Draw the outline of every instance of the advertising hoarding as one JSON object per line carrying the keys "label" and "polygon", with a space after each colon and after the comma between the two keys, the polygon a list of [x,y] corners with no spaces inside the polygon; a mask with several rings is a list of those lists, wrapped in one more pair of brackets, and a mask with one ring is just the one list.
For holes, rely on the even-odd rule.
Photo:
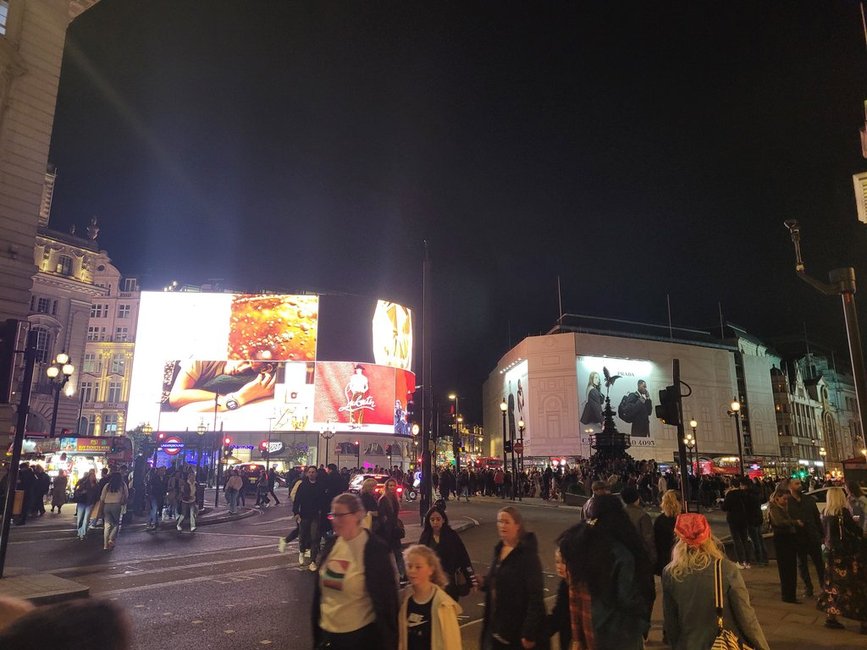
{"label": "advertising hoarding", "polygon": [[[195,430],[201,426],[229,431],[268,430],[314,431],[331,423],[344,423],[360,430],[378,433],[404,433],[406,399],[416,388],[412,370],[412,312],[396,303],[351,297],[341,314],[341,296],[265,295],[143,292],[141,301],[127,419],[131,426],[147,422],[165,431]],[[354,361],[333,360],[324,355],[350,350],[357,354]],[[352,379],[360,366],[362,378]],[[331,325],[321,327],[325,316]],[[357,390],[367,381],[367,391]]]}
{"label": "advertising hoarding", "polygon": [[524,421],[524,438],[533,439],[527,427],[529,417],[528,402],[528,360],[524,360],[505,371],[503,382],[503,392],[507,405],[507,435],[510,440],[514,440],[520,438],[519,422]]}
{"label": "advertising hoarding", "polygon": [[606,392],[603,368],[607,368],[611,377],[617,377],[608,393],[611,405],[615,413],[615,423],[620,433],[629,433],[632,447],[653,447],[660,435],[662,425],[655,416],[654,408],[659,391],[670,383],[670,374],[653,361],[612,357],[578,356],[576,362],[580,421],[583,433],[599,433],[602,429],[602,414]]}

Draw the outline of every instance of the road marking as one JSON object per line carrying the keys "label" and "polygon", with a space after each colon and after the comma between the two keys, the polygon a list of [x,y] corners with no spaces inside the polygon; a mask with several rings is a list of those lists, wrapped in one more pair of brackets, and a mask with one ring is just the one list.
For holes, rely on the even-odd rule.
{"label": "road marking", "polygon": [[[179,583],[189,584],[216,580],[211,576],[201,576],[194,578],[188,578],[167,582],[156,583],[148,585],[142,585],[105,591],[95,591],[91,593],[93,595],[105,598],[121,595],[132,592],[139,592],[156,589],[163,589],[168,585]],[[269,567],[256,569],[250,571],[262,573],[285,569],[288,567],[282,566]],[[248,571],[238,573],[250,573]],[[228,575],[222,575],[223,579]]]}

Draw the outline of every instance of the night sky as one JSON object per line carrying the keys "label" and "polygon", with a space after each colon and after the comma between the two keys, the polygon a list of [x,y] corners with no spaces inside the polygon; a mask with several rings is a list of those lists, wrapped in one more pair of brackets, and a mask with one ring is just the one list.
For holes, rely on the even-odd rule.
{"label": "night sky", "polygon": [[[557,276],[566,312],[666,324],[668,293],[674,326],[718,328],[718,302],[726,318],[764,337],[802,333],[846,352],[839,299],[822,297],[797,279],[785,219],[801,220],[807,269],[825,281],[828,269],[852,265],[867,287],[866,227],[858,223],[851,174],[867,170],[858,139],[867,97],[867,57],[858,2],[327,2],[156,0],[102,0],[69,28],[50,158],[59,171],[51,224],[58,229],[100,218],[100,243],[124,275],[141,277],[145,288],[158,289],[171,280],[197,284],[214,277],[245,290],[271,289],[351,292],[420,305],[423,240],[430,245],[434,302],[434,392],[458,391],[470,420],[480,417],[481,383],[512,342],[550,328],[558,316]],[[861,313],[867,315],[867,295],[860,294]]]}

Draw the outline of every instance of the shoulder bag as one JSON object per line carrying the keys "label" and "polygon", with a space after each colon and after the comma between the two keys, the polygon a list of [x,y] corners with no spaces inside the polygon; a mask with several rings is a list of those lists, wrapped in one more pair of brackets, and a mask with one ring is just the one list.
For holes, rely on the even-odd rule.
{"label": "shoulder bag", "polygon": [[736,634],[728,630],[723,627],[723,616],[724,598],[722,572],[722,560],[717,559],[714,564],[714,595],[717,618],[718,633],[711,647],[711,650],[754,650],[753,648],[739,639]]}

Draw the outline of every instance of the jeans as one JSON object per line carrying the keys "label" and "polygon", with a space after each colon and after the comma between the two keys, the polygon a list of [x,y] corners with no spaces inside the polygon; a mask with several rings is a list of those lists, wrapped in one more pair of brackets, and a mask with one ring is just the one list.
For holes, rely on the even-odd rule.
{"label": "jeans", "polygon": [[225,494],[228,505],[229,513],[234,515],[237,511],[238,491],[226,491]]}
{"label": "jeans", "polygon": [[742,564],[750,562],[750,552],[748,527],[733,526],[729,524],[730,531],[733,542],[737,562]]}
{"label": "jeans", "polygon": [[311,558],[314,562],[319,555],[320,542],[319,519],[318,515],[301,519],[300,526],[299,552],[305,552],[310,549]]}
{"label": "jeans", "polygon": [[121,516],[122,504],[118,503],[105,503],[103,506],[104,532],[104,547],[108,548],[110,543],[115,541],[121,520]]}
{"label": "jeans", "polygon": [[749,526],[748,532],[754,551],[757,564],[768,564],[768,558],[760,526]]}
{"label": "jeans", "polygon": [[195,502],[181,502],[181,515],[178,520],[177,527],[180,531],[183,522],[189,515],[190,521],[190,531],[194,530],[196,527],[196,521],[197,507]]}
{"label": "jeans", "polygon": [[93,504],[76,504],[76,521],[77,533],[80,538],[82,538],[86,536],[88,526],[91,513],[93,508]]}
{"label": "jeans", "polygon": [[149,515],[148,524],[156,527],[159,523],[163,505],[156,497],[150,497],[150,511]]}

